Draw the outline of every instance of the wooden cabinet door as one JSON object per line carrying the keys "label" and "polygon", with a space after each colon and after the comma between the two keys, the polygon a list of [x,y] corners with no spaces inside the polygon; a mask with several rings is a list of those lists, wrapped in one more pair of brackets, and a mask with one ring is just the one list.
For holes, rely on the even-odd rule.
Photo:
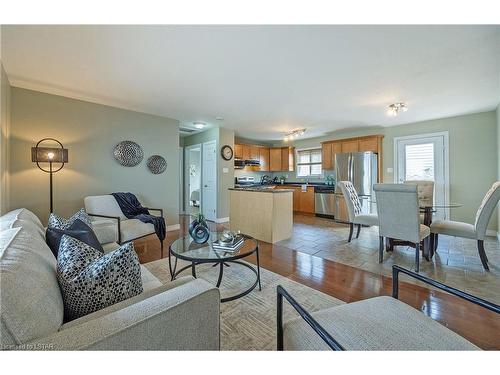
{"label": "wooden cabinet door", "polygon": [[237,159],[243,159],[243,155],[242,146],[241,144],[235,144],[234,149],[234,158]]}
{"label": "wooden cabinet door", "polygon": [[334,169],[333,164],[332,143],[323,143],[322,146],[322,169],[325,170],[329,170]]}
{"label": "wooden cabinet door", "polygon": [[271,149],[263,147],[259,149],[259,151],[260,171],[270,171],[270,150]]}
{"label": "wooden cabinet door", "polygon": [[371,151],[375,153],[379,152],[378,151],[378,138],[376,137],[371,137],[369,138],[360,138],[358,142],[358,148],[360,152]]}
{"label": "wooden cabinet door", "polygon": [[282,164],[281,159],[282,154],[281,152],[281,148],[271,148],[270,151],[270,171],[281,171]]}
{"label": "wooden cabinet door", "polygon": [[253,160],[259,160],[260,158],[260,156],[259,147],[255,146],[249,146],[250,150],[250,159]]}
{"label": "wooden cabinet door", "polygon": [[298,193],[300,197],[299,210],[300,212],[307,213],[314,213],[315,211],[315,205],[314,188],[309,186],[305,192],[300,188],[298,189]]}
{"label": "wooden cabinet door", "polygon": [[250,146],[246,145],[242,145],[242,156],[243,160],[250,160]]}
{"label": "wooden cabinet door", "polygon": [[335,169],[335,155],[338,154],[342,153],[342,143],[340,142],[334,142],[330,145],[332,145],[332,169]]}
{"label": "wooden cabinet door", "polygon": [[281,148],[281,170],[284,171],[288,171],[289,169],[289,151],[288,147],[285,147]]}
{"label": "wooden cabinet door", "polygon": [[342,153],[357,152],[358,152],[358,139],[353,139],[355,140],[351,140],[343,141],[341,143],[341,149]]}
{"label": "wooden cabinet door", "polygon": [[293,196],[293,211],[300,211],[300,190],[302,189],[295,187],[290,187],[294,189]]}

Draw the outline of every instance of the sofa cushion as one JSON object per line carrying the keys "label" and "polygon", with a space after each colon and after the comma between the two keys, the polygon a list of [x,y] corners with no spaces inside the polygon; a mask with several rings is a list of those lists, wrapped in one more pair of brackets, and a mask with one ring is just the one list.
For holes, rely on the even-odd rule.
{"label": "sofa cushion", "polygon": [[119,217],[124,220],[127,219],[121,210],[117,202],[113,196],[108,194],[108,195],[93,196],[89,196],[84,198],[84,204],[86,211],[90,214],[95,214],[111,216]]}
{"label": "sofa cushion", "polygon": [[[338,306],[320,311],[311,314],[326,331],[347,350],[478,350],[479,348],[465,339],[414,308],[402,302],[391,297],[383,296]],[[284,349],[289,350],[329,350],[329,348],[301,317],[287,322],[284,326]]]}
{"label": "sofa cushion", "polygon": [[103,253],[105,252],[102,247],[93,230],[89,226],[79,219],[76,219],[71,226],[67,229],[47,228],[46,235],[46,241],[53,253],[56,258],[57,256],[59,247],[61,239],[63,235],[67,235],[77,239],[98,250]]}
{"label": "sofa cushion", "polygon": [[104,255],[99,251],[72,237],[64,235],[60,244],[57,262],[57,277],[60,284],[64,302],[65,317],[66,321],[75,319],[139,294],[143,292],[140,264],[132,243],[125,244],[116,250]]}
{"label": "sofa cushion", "polygon": [[92,226],[90,216],[86,213],[84,209],[82,208],[73,215],[68,219],[63,218],[53,213],[50,214],[48,221],[48,227],[50,228],[63,229],[67,229],[78,219],[82,221],[89,226]]}
{"label": "sofa cushion", "polygon": [[1,242],[0,259],[0,273],[1,277],[0,286],[0,343],[7,346],[24,344],[32,340],[46,336],[57,331],[63,322],[63,303],[56,276],[56,260],[46,243],[44,238],[38,234],[38,221],[26,219],[16,219],[12,222],[20,226],[14,231],[2,230],[2,237],[12,235],[15,231],[16,235],[7,240],[3,238]]}
{"label": "sofa cushion", "polygon": [[45,234],[45,230],[42,224],[36,215],[30,211],[24,208],[11,211],[0,217],[0,231],[6,230],[12,228],[16,228],[23,227],[44,238]]}

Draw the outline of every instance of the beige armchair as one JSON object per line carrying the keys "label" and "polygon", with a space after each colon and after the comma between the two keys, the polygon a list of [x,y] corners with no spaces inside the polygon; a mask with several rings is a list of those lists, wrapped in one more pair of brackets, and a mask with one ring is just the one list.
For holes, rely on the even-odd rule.
{"label": "beige armchair", "polygon": [[[434,181],[418,180],[407,180],[403,183],[408,184],[412,184],[417,185],[417,194],[420,207],[432,207],[434,203]],[[420,217],[421,223],[424,223],[424,214],[421,212]]]}
{"label": "beige armchair", "polygon": [[419,272],[420,241],[424,240],[424,247],[429,248],[429,242],[430,228],[424,225],[420,224],[419,211],[419,205],[417,193],[417,186],[413,184],[375,184],[374,189],[376,196],[379,221],[379,264],[383,261],[384,238],[396,239],[408,242],[411,246],[415,247],[415,271]]}
{"label": "beige armchair", "polygon": [[472,239],[477,240],[478,252],[483,266],[485,270],[489,270],[488,259],[484,247],[484,240],[486,236],[486,232],[489,221],[500,198],[500,181],[496,181],[488,191],[483,199],[482,203],[477,211],[474,225],[462,222],[447,220],[439,220],[432,223],[430,229],[431,227],[432,238],[431,242],[434,249],[437,249],[438,239],[438,235],[441,234]]}
{"label": "beige armchair", "polygon": [[[149,223],[145,223],[137,219],[128,219],[123,213],[115,199],[112,195],[102,195],[98,196],[89,196],[84,198],[85,211],[94,218],[92,220],[93,227],[99,239],[101,235],[107,237],[111,240],[121,244],[139,239],[148,235],[155,234],[155,230],[153,224]],[[148,210],[161,212],[159,213],[163,218],[163,210],[146,207]],[[163,241],[160,241],[161,251],[161,255],[163,258]],[[110,229],[110,220],[115,223],[115,227],[112,223]]]}
{"label": "beige armchair", "polygon": [[361,203],[357,193],[353,185],[350,181],[339,181],[338,184],[344,196],[347,208],[349,218],[350,230],[348,241],[349,243],[352,238],[354,225],[357,225],[357,231],[356,238],[358,238],[360,233],[361,227],[362,225],[373,226],[378,226],[378,216],[374,214],[363,214],[361,208]]}

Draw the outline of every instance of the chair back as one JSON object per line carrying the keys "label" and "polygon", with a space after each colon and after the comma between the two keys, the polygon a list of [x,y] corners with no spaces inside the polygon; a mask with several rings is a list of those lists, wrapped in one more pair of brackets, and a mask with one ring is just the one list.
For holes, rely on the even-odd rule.
{"label": "chair back", "polygon": [[485,196],[477,212],[475,220],[475,227],[477,238],[481,240],[484,239],[489,221],[498,202],[500,198],[500,181],[496,181],[488,191]]}
{"label": "chair back", "polygon": [[349,220],[351,222],[353,222],[355,217],[362,213],[362,208],[360,200],[356,191],[353,185],[350,181],[340,181],[338,183],[344,196],[348,212]]}
{"label": "chair back", "polygon": [[429,207],[433,205],[434,201],[434,181],[418,180],[408,180],[403,183],[408,184],[417,184],[417,194],[419,202],[420,207]]}
{"label": "chair back", "polygon": [[127,220],[116,200],[112,195],[108,194],[109,195],[92,196],[88,196],[84,198],[85,211],[90,214],[94,214],[112,216],[119,217],[123,220]]}
{"label": "chair back", "polygon": [[374,189],[376,197],[379,222],[379,235],[385,237],[408,241],[415,243],[420,242],[419,232],[420,228],[419,207],[417,191],[417,186],[414,184],[375,184]]}

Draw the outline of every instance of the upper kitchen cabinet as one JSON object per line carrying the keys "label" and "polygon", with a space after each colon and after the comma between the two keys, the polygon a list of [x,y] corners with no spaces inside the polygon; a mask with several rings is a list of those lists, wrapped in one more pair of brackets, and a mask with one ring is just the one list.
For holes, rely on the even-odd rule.
{"label": "upper kitchen cabinet", "polygon": [[235,144],[234,147],[234,158],[237,159],[243,159],[243,148],[241,144]]}
{"label": "upper kitchen cabinet", "polygon": [[334,142],[331,141],[327,142],[322,142],[322,170],[335,170],[335,154],[342,152],[341,146],[341,142]]}
{"label": "upper kitchen cabinet", "polygon": [[353,139],[343,140],[341,142],[341,152],[344,153],[358,152],[359,150],[359,143],[357,138]]}
{"label": "upper kitchen cabinet", "polygon": [[270,151],[270,171],[281,171],[282,164],[281,159],[282,161],[282,157],[281,148],[271,148]]}
{"label": "upper kitchen cabinet", "polygon": [[260,150],[259,151],[260,171],[270,171],[270,149],[266,147],[262,147],[258,149]]}
{"label": "upper kitchen cabinet", "polygon": [[251,151],[251,146],[247,145],[242,145],[242,159],[245,160],[251,160],[251,156],[250,149]]}
{"label": "upper kitchen cabinet", "polygon": [[250,160],[260,160],[260,151],[258,146],[249,146],[250,158]]}
{"label": "upper kitchen cabinet", "polygon": [[358,147],[360,152],[371,151],[375,153],[378,153],[379,149],[381,149],[382,136],[370,136],[368,137],[362,137],[358,139]]}

